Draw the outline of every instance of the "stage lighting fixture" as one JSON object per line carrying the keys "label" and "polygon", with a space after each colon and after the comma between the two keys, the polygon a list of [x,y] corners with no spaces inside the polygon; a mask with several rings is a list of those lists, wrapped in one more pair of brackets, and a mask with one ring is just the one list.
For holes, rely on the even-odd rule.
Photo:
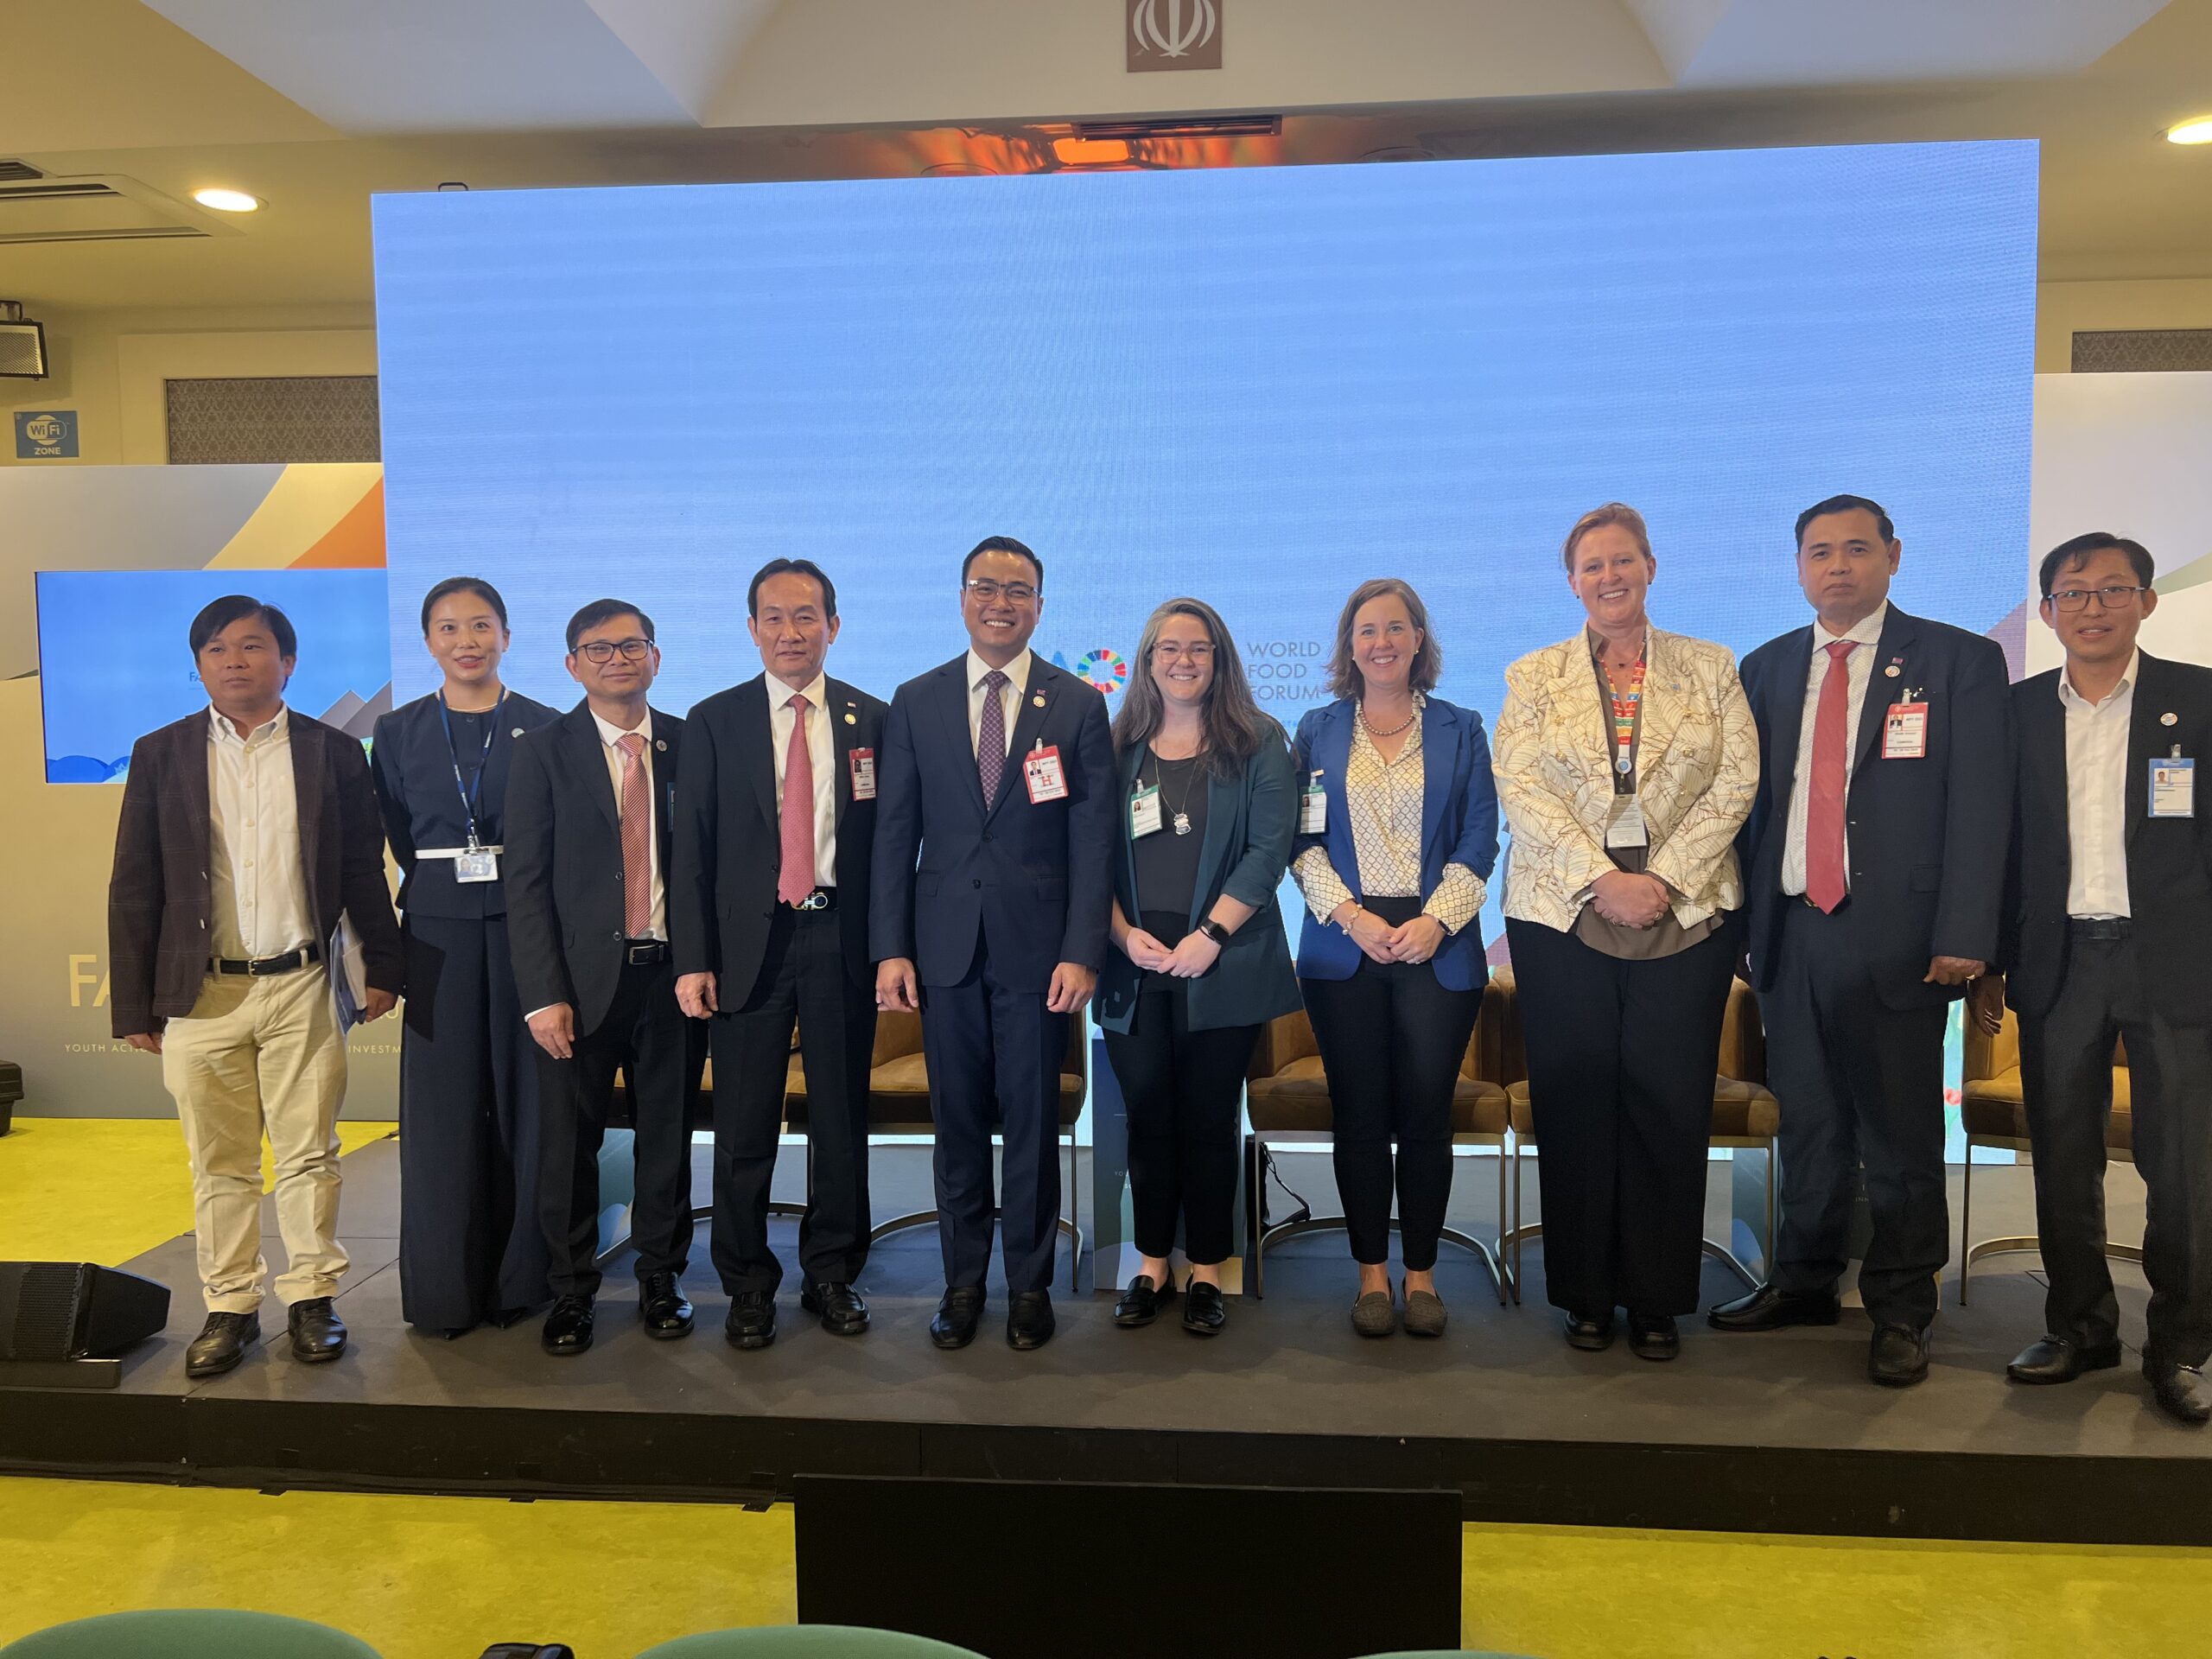
{"label": "stage lighting fixture", "polygon": [[2171,143],[2186,145],[2212,144],[2212,114],[2182,122],[2169,129],[2165,136]]}
{"label": "stage lighting fixture", "polygon": [[1127,163],[1131,158],[1132,146],[1127,140],[1066,137],[1055,139],[1052,145],[1055,156],[1061,163],[1071,166],[1094,166]]}
{"label": "stage lighting fixture", "polygon": [[194,191],[193,200],[202,207],[226,213],[245,213],[257,211],[264,205],[260,199],[244,192],[225,188],[207,188]]}

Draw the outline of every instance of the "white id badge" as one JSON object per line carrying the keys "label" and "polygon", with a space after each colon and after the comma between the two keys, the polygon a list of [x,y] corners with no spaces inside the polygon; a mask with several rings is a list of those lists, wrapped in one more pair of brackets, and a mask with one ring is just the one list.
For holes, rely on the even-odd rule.
{"label": "white id badge", "polygon": [[1304,835],[1319,835],[1326,833],[1327,804],[1320,773],[1317,772],[1312,775],[1309,784],[1300,797],[1298,826],[1298,832]]}
{"label": "white id badge", "polygon": [[455,881],[461,884],[493,882],[499,880],[498,854],[493,849],[480,848],[461,851],[453,860]]}
{"label": "white id badge", "polygon": [[1923,701],[1892,704],[1886,709],[1882,759],[1888,760],[1926,758],[1927,748],[1928,704]]}
{"label": "white id badge", "polygon": [[1133,839],[1141,838],[1160,831],[1163,826],[1162,810],[1160,789],[1156,785],[1140,788],[1133,794],[1130,803],[1130,832]]}
{"label": "white id badge", "polygon": [[874,755],[871,748],[855,748],[850,751],[850,772],[853,800],[865,801],[875,799],[877,792]]}
{"label": "white id badge", "polygon": [[1605,844],[1608,849],[1642,848],[1649,844],[1648,832],[1638,795],[1615,796],[1606,828]]}
{"label": "white id badge", "polygon": [[1038,747],[1023,758],[1023,768],[1030,804],[1036,804],[1068,798],[1069,791],[1058,748],[1053,747]]}
{"label": "white id badge", "polygon": [[2191,818],[2195,817],[2193,791],[2195,760],[2175,757],[2163,760],[2153,758],[2150,763],[2150,790],[2149,817],[2167,818]]}

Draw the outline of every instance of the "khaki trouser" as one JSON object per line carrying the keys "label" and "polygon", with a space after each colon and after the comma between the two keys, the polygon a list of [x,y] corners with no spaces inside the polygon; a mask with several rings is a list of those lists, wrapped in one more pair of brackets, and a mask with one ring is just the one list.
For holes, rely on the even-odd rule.
{"label": "khaki trouser", "polygon": [[207,1307],[214,1313],[253,1313],[263,1300],[269,1269],[260,1249],[261,1142],[265,1131],[274,1163],[276,1216],[289,1265],[275,1287],[285,1303],[331,1296],[349,1262],[337,1239],[340,1142],[335,1126],[345,1090],[347,1058],[327,975],[320,967],[271,976],[209,976],[189,1016],[169,1020],[162,1035],[163,1081],[176,1101],[194,1177],[198,1266]]}

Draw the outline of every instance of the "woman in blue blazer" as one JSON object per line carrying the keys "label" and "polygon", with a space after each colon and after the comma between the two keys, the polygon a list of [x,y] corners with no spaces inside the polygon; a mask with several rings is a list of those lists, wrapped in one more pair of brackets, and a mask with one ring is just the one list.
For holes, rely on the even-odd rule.
{"label": "woman in blue blazer", "polygon": [[1300,1000],[1276,897],[1294,834],[1294,778],[1281,728],[1256,707],[1229,630],[1211,607],[1192,598],[1163,603],[1146,624],[1128,695],[1113,728],[1121,799],[1111,944],[1098,990],[1098,1016],[1126,1107],[1135,1239],[1142,1261],[1114,1313],[1122,1327],[1149,1325],[1175,1289],[1167,1261],[1181,1220],[1190,1268],[1182,1324],[1193,1335],[1215,1335],[1226,1320],[1219,1271],[1232,1249],[1239,1109],[1244,1077],[1262,1025],[1297,1007]]}
{"label": "woman in blue blazer", "polygon": [[1440,676],[1440,654],[1421,599],[1407,582],[1384,578],[1361,584],[1343,607],[1330,672],[1338,700],[1304,716],[1293,745],[1300,789],[1299,832],[1292,868],[1313,915],[1301,934],[1297,970],[1331,1093],[1334,1165],[1360,1286],[1351,1319],[1362,1336],[1387,1337],[1400,1321],[1386,1265],[1394,1180],[1399,1209],[1406,1331],[1439,1337],[1446,1325],[1433,1274],[1452,1182],[1451,1119],[1456,1082],[1488,978],[1478,922],[1497,850],[1498,808],[1480,715],[1429,695]]}
{"label": "woman in blue blazer", "polygon": [[505,690],[498,670],[509,639],[505,607],[495,588],[474,577],[455,577],[435,585],[421,607],[426,645],[444,675],[441,690],[382,715],[374,728],[372,769],[392,853],[401,869],[405,969],[399,1105],[402,1184],[399,1267],[404,1318],[415,1325],[453,1338],[483,1322],[509,1323],[549,1300],[547,1251],[537,1214],[537,1127],[536,1050],[523,1018],[507,939],[502,842],[505,789],[516,737],[556,718],[556,710]]}

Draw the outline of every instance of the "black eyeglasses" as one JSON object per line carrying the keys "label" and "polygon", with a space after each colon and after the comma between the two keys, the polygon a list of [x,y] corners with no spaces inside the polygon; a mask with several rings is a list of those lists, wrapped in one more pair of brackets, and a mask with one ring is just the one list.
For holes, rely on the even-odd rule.
{"label": "black eyeglasses", "polygon": [[1028,603],[1038,596],[1039,589],[1031,584],[1021,582],[1002,583],[993,579],[982,578],[966,581],[963,586],[981,602],[990,603],[1002,598],[1017,605]]}
{"label": "black eyeglasses", "polygon": [[595,664],[603,665],[612,661],[618,652],[626,660],[640,661],[652,647],[652,641],[634,637],[620,642],[594,641],[577,646],[577,652]]}
{"label": "black eyeglasses", "polygon": [[2071,588],[2050,593],[2045,596],[2060,612],[2072,613],[2084,610],[2092,596],[2096,598],[2104,610],[2117,610],[2138,595],[2152,591],[2149,588],[2141,586],[2112,585],[2093,589]]}

